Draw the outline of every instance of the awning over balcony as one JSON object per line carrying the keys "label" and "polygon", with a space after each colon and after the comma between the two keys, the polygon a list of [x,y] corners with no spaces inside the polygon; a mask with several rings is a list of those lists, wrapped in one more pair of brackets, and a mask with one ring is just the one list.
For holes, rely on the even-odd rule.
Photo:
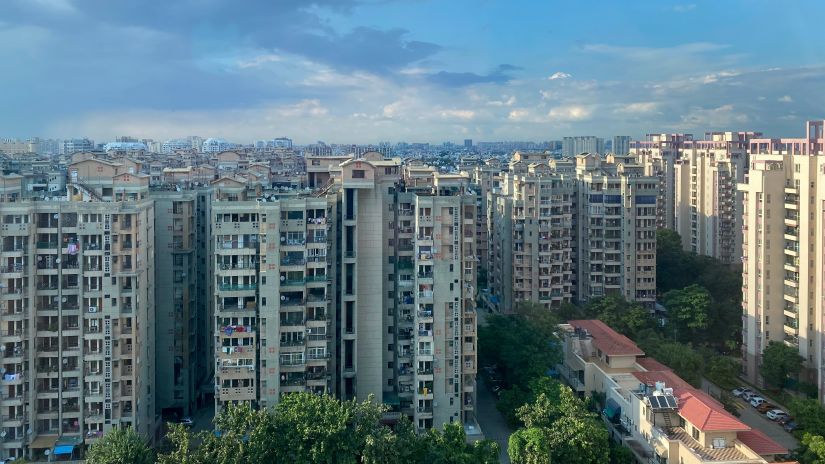
{"label": "awning over balcony", "polygon": [[74,449],[74,445],[62,445],[54,447],[54,451],[53,454],[56,455],[69,455],[73,453]]}
{"label": "awning over balcony", "polygon": [[52,448],[58,439],[57,435],[39,435],[32,441],[29,447],[33,449],[39,449]]}
{"label": "awning over balcony", "polygon": [[617,421],[621,413],[621,407],[612,398],[608,398],[606,402],[606,406],[602,412],[607,419],[612,422]]}

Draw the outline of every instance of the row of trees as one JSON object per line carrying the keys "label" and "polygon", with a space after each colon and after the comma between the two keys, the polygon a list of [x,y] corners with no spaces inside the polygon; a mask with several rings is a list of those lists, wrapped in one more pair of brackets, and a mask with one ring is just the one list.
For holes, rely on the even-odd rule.
{"label": "row of trees", "polygon": [[112,431],[92,446],[87,454],[88,464],[154,463],[163,464],[271,464],[284,463],[307,464],[322,463],[349,464],[407,464],[422,463],[457,464],[490,464],[498,462],[499,444],[488,440],[467,444],[463,426],[459,423],[447,424],[443,431],[430,430],[425,434],[418,434],[412,424],[405,417],[393,427],[383,425],[381,420],[386,408],[373,402],[340,401],[330,396],[321,396],[308,393],[296,393],[285,397],[272,409],[254,410],[247,406],[228,407],[214,419],[217,432],[207,431],[193,434],[181,425],[173,425],[167,436],[168,445],[156,456],[132,429]]}
{"label": "row of trees", "polygon": [[577,397],[570,388],[549,376],[562,357],[560,340],[555,336],[560,320],[559,314],[547,312],[541,304],[520,303],[512,315],[491,315],[479,330],[480,359],[483,365],[495,365],[497,374],[505,388],[501,391],[497,406],[511,427],[518,429],[511,435],[508,445],[508,454],[513,464],[547,464],[552,463],[597,464],[609,463],[622,464],[631,462],[628,449],[611,447],[606,427],[599,417],[597,405],[589,400],[585,401]]}

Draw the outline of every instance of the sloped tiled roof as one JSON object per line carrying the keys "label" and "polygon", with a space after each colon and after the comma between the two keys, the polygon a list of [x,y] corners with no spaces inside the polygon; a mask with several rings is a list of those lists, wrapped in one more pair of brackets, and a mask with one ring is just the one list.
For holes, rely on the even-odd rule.
{"label": "sloped tiled roof", "polygon": [[576,328],[587,330],[593,338],[593,345],[607,355],[612,356],[643,356],[644,353],[635,343],[625,336],[618,333],[599,320],[573,320],[568,323]]}
{"label": "sloped tiled roof", "polygon": [[739,432],[736,437],[750,449],[761,456],[773,454],[784,454],[788,453],[788,449],[784,448],[759,430],[754,429],[747,431]]}
{"label": "sloped tiled roof", "polygon": [[724,410],[723,406],[710,396],[696,389],[685,391],[679,395],[679,414],[686,420],[704,432],[709,431],[749,431],[751,428],[738,420],[728,412]]}

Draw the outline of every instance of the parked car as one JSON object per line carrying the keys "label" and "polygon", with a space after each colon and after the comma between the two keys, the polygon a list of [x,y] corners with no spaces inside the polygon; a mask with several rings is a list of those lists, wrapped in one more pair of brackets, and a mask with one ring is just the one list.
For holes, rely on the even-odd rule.
{"label": "parked car", "polygon": [[760,404],[757,408],[756,408],[758,412],[763,413],[763,414],[768,412],[769,411],[777,408],[777,406],[771,403],[767,402]]}
{"label": "parked car", "polygon": [[750,401],[749,401],[751,406],[755,408],[759,407],[762,404],[766,403],[768,401],[766,400],[760,396],[753,396],[755,397],[751,397]]}
{"label": "parked car", "polygon": [[758,395],[757,393],[751,390],[747,390],[742,394],[741,398],[745,400],[746,401],[750,401],[751,398]]}
{"label": "parked car", "polygon": [[732,390],[732,395],[736,397],[741,397],[747,392],[751,392],[753,391],[748,388],[744,387],[740,387]]}
{"label": "parked car", "polygon": [[767,412],[766,415],[767,418],[772,420],[775,421],[779,420],[782,417],[788,416],[788,414],[784,411],[780,409],[772,409]]}
{"label": "parked car", "polygon": [[782,417],[777,420],[777,422],[779,425],[783,425],[788,422],[790,422],[794,420],[792,416],[787,415],[783,417]]}
{"label": "parked car", "polygon": [[792,432],[798,428],[798,424],[794,421],[790,420],[783,425],[783,429],[787,432]]}
{"label": "parked car", "polygon": [[185,417],[179,421],[179,423],[188,428],[192,427],[194,424],[193,418],[189,417]]}

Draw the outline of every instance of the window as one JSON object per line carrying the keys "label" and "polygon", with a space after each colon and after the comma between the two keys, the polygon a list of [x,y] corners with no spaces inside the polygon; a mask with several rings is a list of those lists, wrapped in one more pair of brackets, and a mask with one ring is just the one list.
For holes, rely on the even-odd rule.
{"label": "window", "polygon": [[694,439],[698,441],[699,439],[699,430],[695,427],[693,427],[692,430],[692,435]]}
{"label": "window", "polygon": [[352,173],[352,178],[357,179],[361,179],[365,178],[365,171],[363,170],[353,170]]}

